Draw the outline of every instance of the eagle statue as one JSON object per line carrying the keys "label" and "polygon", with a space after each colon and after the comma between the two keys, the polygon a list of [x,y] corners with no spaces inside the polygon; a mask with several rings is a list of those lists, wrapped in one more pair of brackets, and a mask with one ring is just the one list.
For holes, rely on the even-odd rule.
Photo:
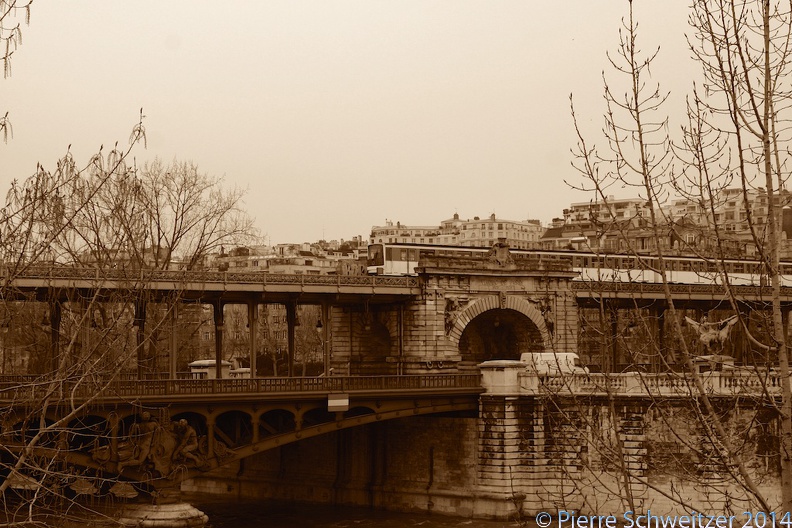
{"label": "eagle statue", "polygon": [[707,349],[712,350],[717,343],[721,349],[729,337],[731,329],[739,320],[738,315],[734,315],[719,322],[703,322],[699,323],[688,317],[685,317],[686,322],[699,333],[699,340],[704,344]]}

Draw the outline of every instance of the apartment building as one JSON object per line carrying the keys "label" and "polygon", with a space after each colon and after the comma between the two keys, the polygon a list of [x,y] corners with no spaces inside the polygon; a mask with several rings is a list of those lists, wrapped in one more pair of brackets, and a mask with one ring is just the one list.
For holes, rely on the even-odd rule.
{"label": "apartment building", "polygon": [[524,249],[537,248],[544,229],[538,220],[515,221],[498,218],[493,214],[483,219],[477,216],[472,219],[461,220],[458,214],[454,214],[452,218],[442,221],[439,226],[412,226],[386,220],[385,226],[372,226],[369,243],[402,243],[480,247],[490,247],[503,237],[510,247]]}

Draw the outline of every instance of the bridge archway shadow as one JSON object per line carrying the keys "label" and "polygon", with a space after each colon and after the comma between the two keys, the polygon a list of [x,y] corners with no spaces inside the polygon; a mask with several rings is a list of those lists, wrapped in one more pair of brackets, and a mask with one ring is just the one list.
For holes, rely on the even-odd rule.
{"label": "bridge archway shadow", "polygon": [[[478,413],[478,399],[461,397],[438,399],[434,398],[401,400],[385,402],[372,402],[372,405],[357,405],[344,412],[328,412],[326,404],[309,407],[299,414],[299,422],[295,421],[295,415],[283,409],[274,409],[263,414],[259,420],[260,436],[257,441],[233,448],[230,452],[230,456],[224,459],[217,458],[210,460],[210,466],[214,468],[298,441],[346,429],[388,420],[430,414],[465,413],[469,415]],[[177,476],[178,481],[200,476],[204,471],[193,469]],[[279,431],[272,426],[281,427]]]}
{"label": "bridge archway shadow", "polygon": [[531,318],[520,312],[512,309],[495,308],[483,312],[474,317],[465,327],[459,340],[459,349],[462,361],[466,361],[479,363],[490,360],[518,360],[521,354],[527,352],[540,352],[545,349],[543,335],[541,331]]}

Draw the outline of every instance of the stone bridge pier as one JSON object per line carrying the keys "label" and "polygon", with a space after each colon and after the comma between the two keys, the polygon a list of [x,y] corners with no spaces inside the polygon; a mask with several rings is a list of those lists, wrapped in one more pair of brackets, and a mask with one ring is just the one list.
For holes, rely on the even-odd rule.
{"label": "stone bridge pier", "polygon": [[[640,393],[607,388],[607,382],[619,384],[632,375],[602,375],[541,378],[512,361],[491,361],[480,365],[485,393],[480,396],[478,426],[476,494],[484,499],[474,505],[480,515],[496,517],[533,516],[540,512],[575,511],[582,515],[619,515],[627,511],[671,515],[687,507],[697,511],[717,513],[750,511],[756,500],[727,477],[729,469],[717,452],[725,445],[706,426],[696,398],[692,398],[687,390],[667,391],[663,397],[646,389]],[[725,395],[715,396],[719,417],[726,426],[752,478],[772,504],[780,504],[780,480],[778,475],[777,424],[765,407],[749,399]],[[752,434],[745,434],[750,423],[762,423]],[[651,384],[651,376],[634,382]]]}
{"label": "stone bridge pier", "polygon": [[[642,511],[647,488],[645,482],[646,458],[644,416],[646,409],[640,405],[622,403],[610,409],[590,405],[564,397],[535,397],[487,394],[481,397],[478,452],[479,488],[501,498],[483,507],[494,509],[489,514],[495,517],[518,515],[533,516],[540,512],[562,510],[596,513],[591,504],[621,512],[632,499],[635,511]],[[594,476],[593,468],[601,468],[609,470]],[[600,494],[595,490],[609,488],[611,493]]]}
{"label": "stone bridge pier", "polygon": [[496,359],[519,359],[521,353],[543,351],[573,352],[577,350],[578,319],[575,293],[569,287],[574,275],[568,265],[536,257],[513,259],[506,248],[501,248],[488,259],[480,259],[436,256],[422,259],[418,274],[422,280],[422,294],[397,304],[377,304],[365,302],[356,306],[335,306],[332,312],[332,348],[330,362],[334,372],[354,375],[417,374],[471,370],[484,361]]}

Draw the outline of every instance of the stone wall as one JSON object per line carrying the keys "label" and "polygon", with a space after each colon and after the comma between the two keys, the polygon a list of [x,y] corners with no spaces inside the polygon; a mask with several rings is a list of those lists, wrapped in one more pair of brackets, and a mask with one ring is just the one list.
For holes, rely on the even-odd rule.
{"label": "stone wall", "polygon": [[475,514],[477,442],[476,418],[412,417],[344,430],[292,444],[256,455],[233,467],[221,468],[204,477],[186,482],[182,487],[183,491],[221,494],[249,498],[263,498],[303,502],[371,506],[394,510],[435,511],[454,515],[471,516]]}
{"label": "stone wall", "polygon": [[[650,511],[661,516],[690,511],[739,514],[762,509],[734,479],[736,467],[725,465],[716,454],[725,444],[719,437],[704,433],[706,420],[698,415],[693,402],[658,402],[589,400],[560,395],[531,397],[502,395],[483,395],[481,401],[479,448],[480,486],[507,497],[522,500],[513,510],[505,508],[497,513],[502,517],[518,514],[528,516],[547,511],[573,510],[585,515],[618,515],[626,511]],[[777,471],[777,456],[767,452],[766,446],[774,444],[772,426],[759,430],[756,423],[767,419],[763,410],[731,407],[724,415],[732,446],[744,460],[752,478],[775,508],[780,504],[780,481]]]}
{"label": "stone wall", "polygon": [[[293,501],[370,506],[394,510],[421,510],[469,517],[526,518],[544,511],[572,510],[588,515],[650,510],[659,516],[695,510],[714,513],[756,511],[760,508],[727,475],[727,469],[713,454],[718,442],[703,433],[693,405],[686,403],[592,400],[557,395],[537,396],[482,395],[479,418],[424,416],[398,419],[340,431],[270,450],[185,484],[184,490]],[[724,402],[724,418],[752,476],[774,505],[780,503],[780,481],[777,471],[777,425],[766,410],[728,408]]]}

